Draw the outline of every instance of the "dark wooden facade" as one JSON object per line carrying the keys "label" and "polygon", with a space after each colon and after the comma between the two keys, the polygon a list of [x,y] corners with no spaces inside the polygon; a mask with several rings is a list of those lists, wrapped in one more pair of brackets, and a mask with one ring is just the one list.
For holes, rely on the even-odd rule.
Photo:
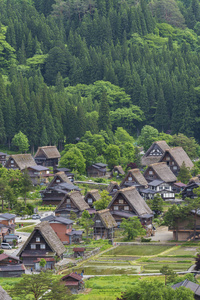
{"label": "dark wooden facade", "polygon": [[40,166],[35,166],[31,167],[27,167],[28,173],[33,184],[33,185],[37,186],[35,185],[45,184],[45,185],[49,183],[49,181],[48,179],[50,175],[50,172],[48,168]]}
{"label": "dark wooden facade", "polygon": [[169,152],[166,152],[163,156],[162,158],[162,162],[165,162],[174,174],[177,176],[180,170],[180,168],[176,161],[174,159]]}
{"label": "dark wooden facade", "polygon": [[66,195],[68,196],[65,196],[65,200],[59,205],[59,209],[58,206],[55,211],[55,215],[58,216],[70,219],[70,213],[71,211],[75,212],[78,218],[81,216],[82,212],[82,211],[79,210],[72,200],[71,201],[70,195]]}
{"label": "dark wooden facade", "polygon": [[0,152],[0,164],[3,166],[5,166],[6,160],[6,153]]}
{"label": "dark wooden facade", "polygon": [[60,158],[60,154],[56,147],[57,146],[45,146],[43,147],[39,147],[35,155],[35,162],[39,165],[41,165],[46,167],[53,166],[51,167],[56,167],[58,164]]}
{"label": "dark wooden facade", "polygon": [[183,189],[183,191],[181,193],[183,199],[187,198],[185,197],[194,198],[196,196],[193,191],[195,189],[199,187],[200,187],[200,183],[196,183],[194,182],[189,184]]}
{"label": "dark wooden facade", "polygon": [[106,166],[108,165],[100,163],[95,163],[97,164],[93,164],[93,165],[88,167],[87,169],[88,177],[104,177],[106,174]]}
{"label": "dark wooden facade", "polygon": [[110,228],[106,228],[101,219],[99,215],[97,213],[94,218],[93,232],[95,240],[96,239],[112,239],[114,236],[114,227]]}

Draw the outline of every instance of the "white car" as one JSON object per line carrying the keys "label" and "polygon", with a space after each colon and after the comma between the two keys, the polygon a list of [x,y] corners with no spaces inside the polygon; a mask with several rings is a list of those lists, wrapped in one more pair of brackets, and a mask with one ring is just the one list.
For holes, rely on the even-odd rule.
{"label": "white car", "polygon": [[37,214],[33,214],[32,217],[32,219],[40,219],[41,217]]}
{"label": "white car", "polygon": [[21,236],[17,236],[18,238],[18,243],[21,243],[22,241],[22,237]]}

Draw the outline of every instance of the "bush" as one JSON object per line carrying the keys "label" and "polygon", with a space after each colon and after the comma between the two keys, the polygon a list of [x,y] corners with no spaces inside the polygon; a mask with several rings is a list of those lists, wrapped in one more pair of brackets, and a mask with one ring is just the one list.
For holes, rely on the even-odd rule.
{"label": "bush", "polygon": [[141,237],[141,242],[150,242],[151,240],[151,238],[147,238]]}

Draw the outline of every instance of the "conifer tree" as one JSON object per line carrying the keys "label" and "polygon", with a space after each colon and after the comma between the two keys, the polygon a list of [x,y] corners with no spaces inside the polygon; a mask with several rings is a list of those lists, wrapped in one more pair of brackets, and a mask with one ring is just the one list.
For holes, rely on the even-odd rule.
{"label": "conifer tree", "polygon": [[98,124],[99,130],[105,130],[107,133],[110,130],[111,126],[110,118],[109,105],[106,92],[105,89],[102,93],[100,101],[99,113],[99,117]]}

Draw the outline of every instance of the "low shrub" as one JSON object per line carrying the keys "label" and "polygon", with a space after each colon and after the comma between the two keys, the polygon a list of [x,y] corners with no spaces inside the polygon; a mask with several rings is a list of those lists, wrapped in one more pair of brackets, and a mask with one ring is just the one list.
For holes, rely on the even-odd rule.
{"label": "low shrub", "polygon": [[147,238],[141,237],[141,242],[150,242],[151,240],[151,238]]}

